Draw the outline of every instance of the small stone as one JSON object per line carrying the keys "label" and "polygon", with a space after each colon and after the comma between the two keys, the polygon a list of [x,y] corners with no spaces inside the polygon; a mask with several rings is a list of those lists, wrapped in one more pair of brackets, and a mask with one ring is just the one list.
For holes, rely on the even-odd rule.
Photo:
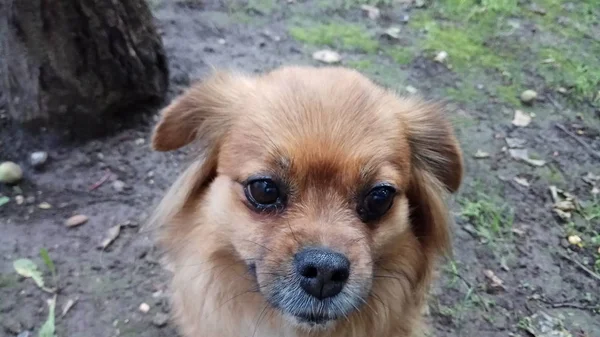
{"label": "small stone", "polygon": [[166,326],[169,321],[170,318],[169,315],[161,312],[158,312],[154,317],[152,321],[153,325],[157,326],[158,327],[162,327]]}
{"label": "small stone", "polygon": [[125,187],[125,183],[123,181],[119,180],[115,180],[112,184],[113,189],[117,192],[119,192],[119,193],[123,191]]}
{"label": "small stone", "polygon": [[532,104],[537,98],[537,92],[532,90],[526,90],[524,91],[523,91],[520,97],[521,101],[525,104]]}
{"label": "small stone", "polygon": [[334,51],[330,50],[321,50],[314,53],[313,53],[312,57],[316,60],[323,63],[329,64],[338,63],[340,62],[342,58],[340,54]]}
{"label": "small stone", "polygon": [[218,40],[218,42],[220,45],[224,45],[226,44],[226,40],[222,38]]}
{"label": "small stone", "polygon": [[139,146],[142,145],[146,144],[145,143],[145,139],[143,138],[139,138],[135,140],[135,144]]}
{"label": "small stone", "polygon": [[18,337],[30,337],[31,335],[30,331],[25,331],[21,332],[21,333],[16,336]]}
{"label": "small stone", "polygon": [[568,242],[572,245],[577,245],[581,243],[582,241],[582,239],[577,235],[572,235],[568,237]]}
{"label": "small stone", "polygon": [[43,209],[45,210],[53,208],[52,207],[52,205],[47,202],[43,202],[38,205],[38,208]]}
{"label": "small stone", "polygon": [[570,244],[569,244],[568,240],[564,239],[562,239],[561,238],[560,243],[563,248],[568,248]]}
{"label": "small stone", "polygon": [[409,94],[416,94],[418,91],[419,90],[414,87],[409,85],[410,86],[406,86],[405,89]]}
{"label": "small stone", "polygon": [[384,33],[384,35],[390,38],[397,40],[400,38],[401,29],[402,28],[393,26],[394,27],[389,27]]}
{"label": "small stone", "polygon": [[482,150],[477,150],[477,152],[473,155],[475,159],[483,159],[491,157],[489,153]]}
{"label": "small stone", "polygon": [[405,14],[401,16],[400,19],[399,19],[401,23],[408,23],[410,19],[410,16],[407,14]]}
{"label": "small stone", "polygon": [[10,184],[14,184],[18,182],[22,179],[23,175],[22,168],[21,170],[20,166],[13,162],[3,162],[0,166],[0,183]]}
{"label": "small stone", "polygon": [[437,56],[433,59],[437,62],[441,63],[445,63],[448,57],[448,53],[445,51],[441,51],[436,55]]}
{"label": "small stone", "polygon": [[25,201],[24,197],[21,195],[19,195],[15,197],[15,201],[17,204],[18,205],[22,205]]}
{"label": "small stone", "polygon": [[559,87],[557,90],[558,92],[562,94],[566,94],[568,91],[567,89],[563,87]]}
{"label": "small stone", "polygon": [[65,226],[68,227],[75,227],[83,224],[89,220],[90,219],[86,216],[81,214],[79,214],[71,217],[65,221]]}
{"label": "small stone", "polygon": [[97,158],[97,159],[102,160],[104,159],[104,155],[102,153],[98,153],[96,154]]}
{"label": "small stone", "polygon": [[141,303],[139,307],[139,311],[143,313],[148,313],[150,309],[150,306],[146,303]]}
{"label": "small stone", "polygon": [[31,165],[35,168],[39,168],[43,166],[46,162],[48,158],[48,153],[43,151],[36,151],[38,152],[33,152],[30,156],[30,161]]}

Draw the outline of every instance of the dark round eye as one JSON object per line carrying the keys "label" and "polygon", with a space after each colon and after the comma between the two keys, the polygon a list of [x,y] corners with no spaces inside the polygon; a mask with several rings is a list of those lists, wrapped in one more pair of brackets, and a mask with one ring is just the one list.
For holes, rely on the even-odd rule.
{"label": "dark round eye", "polygon": [[252,180],[246,185],[245,192],[246,196],[248,200],[254,207],[259,208],[264,208],[282,203],[282,196],[280,191],[276,184],[272,180],[268,179]]}
{"label": "dark round eye", "polygon": [[362,217],[364,221],[373,221],[383,216],[392,206],[396,191],[392,186],[377,186],[370,190],[363,199],[358,211],[360,216]]}

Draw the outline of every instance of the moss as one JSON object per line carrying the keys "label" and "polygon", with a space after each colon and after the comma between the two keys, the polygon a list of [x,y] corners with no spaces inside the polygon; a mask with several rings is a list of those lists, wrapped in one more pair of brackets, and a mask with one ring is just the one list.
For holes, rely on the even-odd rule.
{"label": "moss", "polygon": [[481,93],[474,88],[471,84],[458,88],[446,88],[446,95],[454,101],[461,103],[474,103],[480,101],[482,97]]}
{"label": "moss", "polygon": [[328,24],[318,24],[308,27],[302,27],[298,26],[290,28],[290,33],[293,38],[304,43],[314,45],[325,45],[334,48],[347,50],[360,51],[367,53],[375,53],[379,48],[379,42],[369,33],[365,27],[353,24],[337,23],[330,23]]}
{"label": "moss", "polygon": [[515,106],[521,105],[519,97],[520,91],[517,85],[501,85],[496,87],[494,91],[496,96],[501,102],[509,104]]}
{"label": "moss", "polygon": [[387,54],[397,63],[401,65],[405,65],[410,63],[413,59],[414,55],[413,51],[409,48],[401,47],[391,47],[393,48],[386,49],[386,54]]}

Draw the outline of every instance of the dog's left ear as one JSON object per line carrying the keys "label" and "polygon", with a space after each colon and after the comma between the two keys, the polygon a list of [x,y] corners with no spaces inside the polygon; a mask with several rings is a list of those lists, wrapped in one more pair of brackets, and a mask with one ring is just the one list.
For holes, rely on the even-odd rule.
{"label": "dog's left ear", "polygon": [[412,155],[413,165],[432,174],[445,188],[449,192],[454,193],[459,189],[463,175],[463,156],[451,124],[443,115],[444,109],[441,104],[431,103],[420,101],[413,101],[403,113],[407,128],[408,137]]}

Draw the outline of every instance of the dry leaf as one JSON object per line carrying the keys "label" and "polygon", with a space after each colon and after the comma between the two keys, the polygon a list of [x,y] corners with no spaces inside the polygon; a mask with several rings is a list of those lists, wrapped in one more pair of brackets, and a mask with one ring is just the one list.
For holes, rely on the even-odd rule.
{"label": "dry leaf", "polygon": [[400,38],[400,34],[401,30],[399,27],[396,27],[392,26],[394,27],[389,27],[384,33],[384,35],[396,40]]}
{"label": "dry leaf", "polygon": [[369,18],[373,20],[375,20],[379,18],[380,16],[380,11],[377,7],[369,5],[363,4],[365,5],[361,5],[361,9],[366,12]]}
{"label": "dry leaf", "polygon": [[556,202],[553,207],[562,211],[566,212],[570,212],[576,210],[576,206],[573,200],[562,200],[557,202]]}
{"label": "dry leaf", "polygon": [[43,202],[38,205],[38,208],[43,209],[45,210],[50,209],[52,208],[52,204],[51,206],[50,204],[46,202]]}
{"label": "dry leaf", "polygon": [[519,110],[515,110],[514,119],[512,120],[512,124],[516,126],[523,127],[524,127],[530,124],[532,119],[530,115],[523,112],[524,111]]}
{"label": "dry leaf", "polygon": [[103,249],[105,249],[113,243],[115,239],[119,236],[120,232],[120,225],[117,225],[110,228],[107,233],[107,237],[103,240],[100,246]]}
{"label": "dry leaf", "polygon": [[496,289],[496,290],[500,289],[504,289],[503,281],[497,276],[495,274],[492,270],[484,270],[484,274],[488,280],[490,285],[492,289]]}
{"label": "dry leaf", "polygon": [[74,298],[76,299],[69,299],[63,306],[61,316],[62,317],[66,316],[66,315],[72,308],[78,300],[78,298]]}
{"label": "dry leaf", "polygon": [[527,163],[533,166],[544,166],[546,162],[544,160],[534,159],[530,158],[527,149],[509,149],[509,153],[514,159],[522,161]]}
{"label": "dry leaf", "polygon": [[490,154],[486,152],[481,150],[477,150],[477,151],[474,155],[473,154],[474,158],[479,159],[489,158],[490,156]]}
{"label": "dry leaf", "polygon": [[506,137],[505,140],[509,148],[523,148],[526,142],[526,140],[517,138],[512,138]]}
{"label": "dry leaf", "polygon": [[530,185],[528,181],[525,178],[515,177],[514,180],[516,183],[520,185],[525,187],[529,187]]}
{"label": "dry leaf", "polygon": [[339,63],[340,62],[342,58],[340,54],[334,51],[325,49],[327,50],[323,50],[317,51],[311,56],[316,60],[327,64]]}
{"label": "dry leaf", "polygon": [[89,218],[87,216],[79,214],[80,215],[75,215],[71,217],[65,221],[65,226],[68,227],[75,227],[83,224],[88,221]]}

